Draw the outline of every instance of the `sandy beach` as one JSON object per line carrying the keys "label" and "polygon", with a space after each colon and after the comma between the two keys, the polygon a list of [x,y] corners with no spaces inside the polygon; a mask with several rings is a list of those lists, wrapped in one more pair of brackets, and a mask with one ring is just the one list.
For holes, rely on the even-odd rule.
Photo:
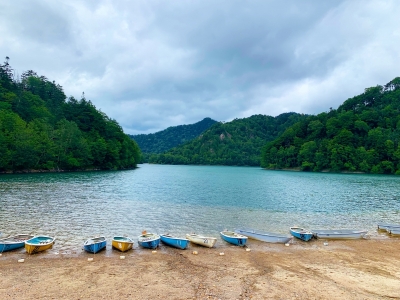
{"label": "sandy beach", "polygon": [[[82,252],[75,255],[49,252],[29,256],[23,252],[15,253],[3,253],[0,259],[0,299],[205,299],[400,299],[400,238],[384,238],[382,239],[330,241],[318,240],[307,243],[295,240],[290,246],[279,244],[269,244],[251,240],[248,244],[248,250],[219,242],[222,246],[211,249],[193,245],[185,251],[162,246],[154,253],[150,250],[133,250],[122,254],[116,250],[106,250],[112,254],[99,253],[95,255]],[[17,261],[23,258],[24,263]]]}

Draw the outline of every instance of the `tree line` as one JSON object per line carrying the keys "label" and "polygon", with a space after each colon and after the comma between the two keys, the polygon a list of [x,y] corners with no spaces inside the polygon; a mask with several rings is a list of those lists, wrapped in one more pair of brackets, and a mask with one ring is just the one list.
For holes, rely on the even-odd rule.
{"label": "tree line", "polygon": [[203,120],[193,124],[186,125],[172,126],[164,130],[154,133],[150,134],[146,134],[130,135],[130,137],[136,141],[140,148],[145,158],[154,153],[159,154],[192,140],[197,137],[211,126],[217,122],[210,118],[204,118]]}
{"label": "tree line", "polygon": [[276,117],[261,115],[255,115],[248,118],[236,119],[230,122],[220,122],[216,123],[200,135],[191,141],[160,154],[150,154],[147,160],[151,163],[166,164],[190,164],[213,165],[257,166],[260,166],[261,150],[264,145],[278,136],[287,128],[306,116],[295,113],[286,113]]}
{"label": "tree line", "polygon": [[9,59],[7,56],[5,62],[0,67],[0,172],[13,172],[33,170],[61,170],[116,169],[135,168],[140,159],[140,150],[137,144],[125,134],[118,123],[96,108],[90,100],[86,100],[84,93],[79,101],[73,97],[66,98],[62,86],[31,70],[25,72],[17,79],[9,63]]}
{"label": "tree line", "polygon": [[383,86],[377,86],[365,89],[364,93],[347,100],[336,110],[332,109],[328,112],[324,112],[313,116],[309,116],[290,127],[281,135],[274,140],[266,144],[262,152],[261,167],[269,169],[276,169],[295,168],[305,171],[322,171],[400,174],[400,78],[398,77]]}

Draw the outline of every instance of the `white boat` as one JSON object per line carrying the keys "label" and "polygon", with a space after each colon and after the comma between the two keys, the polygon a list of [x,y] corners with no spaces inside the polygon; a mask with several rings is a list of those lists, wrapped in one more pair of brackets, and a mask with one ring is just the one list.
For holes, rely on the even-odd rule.
{"label": "white boat", "polygon": [[353,239],[366,238],[368,231],[364,230],[354,230],[341,229],[337,230],[311,230],[311,231],[316,238],[335,239]]}
{"label": "white boat", "polygon": [[239,234],[243,235],[256,240],[272,243],[288,243],[291,239],[292,241],[292,236],[283,235],[275,233],[265,232],[259,231],[252,229],[236,229],[235,232]]}
{"label": "white boat", "polygon": [[217,238],[213,237],[203,236],[198,234],[192,233],[190,234],[186,234],[186,238],[191,242],[199,245],[211,248],[216,244]]}
{"label": "white boat", "polygon": [[378,230],[386,230],[388,233],[392,228],[397,229],[399,230],[400,228],[400,224],[384,223],[378,223]]}
{"label": "white boat", "polygon": [[394,228],[389,228],[389,231],[388,232],[393,235],[400,235],[400,227],[395,228],[393,227]]}

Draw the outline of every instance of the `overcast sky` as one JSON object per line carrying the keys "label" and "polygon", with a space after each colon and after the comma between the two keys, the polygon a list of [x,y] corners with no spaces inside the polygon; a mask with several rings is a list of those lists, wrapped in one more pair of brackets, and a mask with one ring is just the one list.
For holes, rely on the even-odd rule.
{"label": "overcast sky", "polygon": [[157,132],[171,126],[195,123],[208,116],[220,122],[260,114],[275,116],[285,112],[316,114],[337,107],[348,98],[361,93],[368,87],[385,84],[400,74],[400,1],[384,1],[352,0],[348,1],[296,0],[248,0],[198,0],[143,1],[129,0],[58,1],[50,0],[0,0],[0,60],[9,55],[11,65],[18,74],[31,69],[63,86],[65,94],[80,99],[82,92],[99,109],[118,121],[126,133],[132,134]]}

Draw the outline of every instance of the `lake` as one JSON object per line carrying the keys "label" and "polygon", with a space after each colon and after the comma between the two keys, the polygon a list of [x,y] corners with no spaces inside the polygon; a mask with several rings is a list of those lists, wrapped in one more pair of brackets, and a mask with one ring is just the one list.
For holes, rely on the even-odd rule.
{"label": "lake", "polygon": [[400,223],[400,177],[380,175],[313,173],[278,171],[269,171],[254,167],[196,166],[143,165],[134,170],[122,171],[54,173],[0,175],[0,231],[4,235],[26,233],[48,235],[57,237],[56,249],[67,251],[80,250],[84,240],[95,235],[105,235],[110,242],[113,235],[127,235],[135,238],[143,231],[174,234],[182,236],[186,233],[194,232],[218,237],[219,230],[227,229],[232,230],[238,227],[246,227],[287,234],[290,226],[296,225],[314,229],[344,228],[355,229],[368,229],[372,236],[383,236],[376,232],[376,225],[379,221]]}

